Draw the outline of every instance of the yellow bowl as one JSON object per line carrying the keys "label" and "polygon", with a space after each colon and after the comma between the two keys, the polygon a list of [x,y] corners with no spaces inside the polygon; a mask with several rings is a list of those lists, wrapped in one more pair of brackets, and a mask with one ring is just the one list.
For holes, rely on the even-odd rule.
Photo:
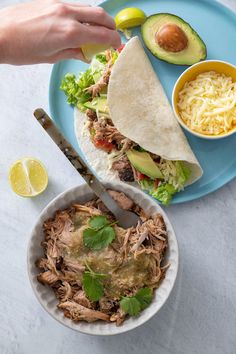
{"label": "yellow bowl", "polygon": [[223,61],[211,60],[207,60],[198,63],[190,67],[184,71],[177,81],[174,87],[172,94],[172,104],[173,110],[177,119],[181,126],[189,132],[196,136],[201,138],[214,140],[223,138],[231,135],[236,132],[236,126],[228,132],[217,135],[206,135],[202,134],[190,129],[181,118],[178,107],[179,93],[183,88],[186,82],[194,80],[200,74],[204,72],[213,71],[220,73],[223,73],[228,76],[232,77],[234,82],[236,82],[236,67],[229,63]]}

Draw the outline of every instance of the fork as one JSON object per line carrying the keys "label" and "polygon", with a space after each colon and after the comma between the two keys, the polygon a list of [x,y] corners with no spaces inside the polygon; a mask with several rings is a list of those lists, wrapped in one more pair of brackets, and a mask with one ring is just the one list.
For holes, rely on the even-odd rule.
{"label": "fork", "polygon": [[126,229],[133,226],[136,226],[140,219],[136,213],[122,209],[117,203],[110,195],[102,183],[98,179],[94,174],[87,164],[76,151],[72,146],[66,139],[58,129],[52,120],[44,110],[39,108],[34,111],[34,115],[37,120],[52,139],[71,163],[74,167],[83,177],[87,183],[96,195],[100,198],[107,208],[115,217],[118,222],[118,225]]}

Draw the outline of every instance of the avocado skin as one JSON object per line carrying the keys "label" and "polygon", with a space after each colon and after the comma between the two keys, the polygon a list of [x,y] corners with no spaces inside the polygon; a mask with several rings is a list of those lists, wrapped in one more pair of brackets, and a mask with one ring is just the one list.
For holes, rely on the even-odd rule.
{"label": "avocado skin", "polygon": [[[202,39],[198,34],[191,26],[190,24],[178,16],[170,13],[158,13],[149,16],[141,27],[141,33],[143,41],[147,48],[152,54],[153,55],[160,60],[166,62],[170,64],[185,66],[188,65],[192,65],[207,58],[207,49],[206,45]],[[203,56],[198,60],[194,61],[191,63],[185,62],[187,63],[181,63],[173,62],[173,60],[169,59],[168,56],[169,52],[166,51],[167,57],[165,58],[158,56],[157,50],[154,49],[147,43],[145,31],[145,24],[147,27],[147,23],[151,20],[156,17],[160,17],[162,16],[169,16],[174,19],[186,26],[190,31],[191,35],[195,37],[201,45],[201,46],[203,50]],[[167,22],[171,24],[171,21]],[[156,45],[158,49],[158,44],[156,44]],[[184,30],[185,34],[187,33]]]}

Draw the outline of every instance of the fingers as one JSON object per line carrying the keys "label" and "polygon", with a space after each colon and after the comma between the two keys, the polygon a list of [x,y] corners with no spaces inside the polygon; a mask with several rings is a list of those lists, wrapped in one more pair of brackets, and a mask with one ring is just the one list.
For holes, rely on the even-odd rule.
{"label": "fingers", "polygon": [[74,7],[91,7],[91,5],[82,3],[68,2],[66,4],[71,6]]}
{"label": "fingers", "polygon": [[35,0],[33,1],[47,4],[51,5],[49,4],[62,4],[66,6],[68,5],[82,7],[90,7],[91,5],[80,3],[76,3],[70,2],[72,3],[66,2],[66,3],[62,0]]}
{"label": "fingers", "polygon": [[47,61],[49,63],[53,63],[64,60],[69,59],[76,59],[81,60],[87,63],[89,62],[85,59],[85,58],[80,48],[69,48],[71,49],[66,49],[59,52],[49,57]]}
{"label": "fingers", "polygon": [[100,7],[84,7],[76,6],[64,3],[56,3],[54,9],[54,14],[59,24],[59,19],[65,25],[58,27],[62,34],[60,40],[60,48],[61,50],[69,48],[81,48],[81,46],[88,44],[101,44],[116,48],[120,47],[121,41],[120,36],[115,29],[115,24],[112,18]]}
{"label": "fingers", "polygon": [[74,7],[74,15],[79,22],[84,23],[90,23],[106,27],[110,29],[115,30],[116,26],[114,21],[112,17],[107,14],[103,8],[99,7],[89,7],[91,8],[85,7],[82,8],[78,7]]}
{"label": "fingers", "polygon": [[103,8],[99,7],[92,7],[87,5],[71,4],[59,2],[58,2],[54,4],[54,11],[58,14],[62,16],[68,18],[66,19],[72,18],[76,19],[78,22],[83,23],[92,23],[109,28],[114,30],[116,28],[115,23],[112,17],[107,14]]}
{"label": "fingers", "polygon": [[118,48],[121,44],[121,40],[120,36],[117,31],[109,29],[105,27],[101,26],[88,25],[84,24],[85,25],[79,25],[82,26],[82,30],[80,32],[80,42],[83,44],[106,44],[114,48]]}

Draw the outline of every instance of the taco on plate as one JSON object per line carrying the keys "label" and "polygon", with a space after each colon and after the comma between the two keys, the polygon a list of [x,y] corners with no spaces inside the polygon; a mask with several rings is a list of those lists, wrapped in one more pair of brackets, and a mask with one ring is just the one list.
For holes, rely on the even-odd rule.
{"label": "taco on plate", "polygon": [[75,131],[79,146],[84,153],[89,164],[101,178],[110,180],[115,179],[135,184],[165,205],[169,204],[173,196],[186,186],[191,184],[201,177],[202,170],[187,140],[175,118],[165,93],[138,38],[134,37],[128,43],[118,50],[108,50],[95,56],[88,70],[80,75],[78,79],[72,74],[67,74],[62,82],[61,88],[67,94],[68,103],[75,105]]}

